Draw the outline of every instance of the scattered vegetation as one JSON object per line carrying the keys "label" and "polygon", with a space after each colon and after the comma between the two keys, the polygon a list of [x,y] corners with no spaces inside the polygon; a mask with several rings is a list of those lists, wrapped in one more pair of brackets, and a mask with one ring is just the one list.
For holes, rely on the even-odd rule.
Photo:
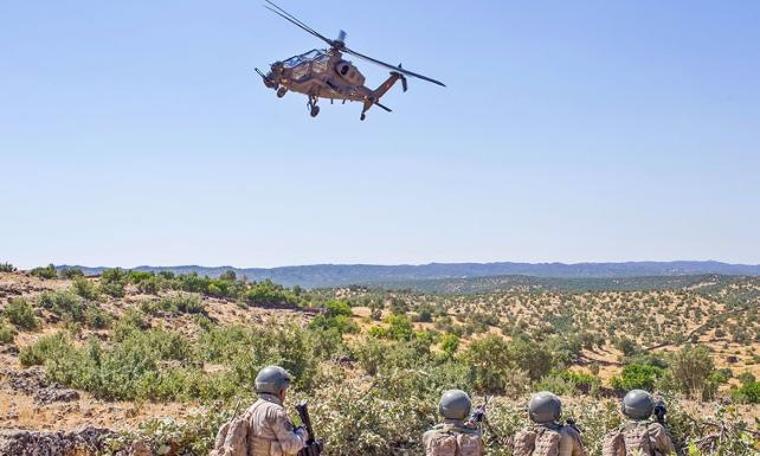
{"label": "scattered vegetation", "polygon": [[40,325],[34,313],[32,306],[23,298],[12,298],[6,306],[3,312],[8,321],[20,329],[27,330],[34,330]]}
{"label": "scattered vegetation", "polygon": [[[715,344],[732,343],[744,331],[752,341],[756,337],[753,306],[760,284],[749,278],[693,290],[564,292],[524,290],[475,295],[431,295],[361,288],[310,290],[283,287],[269,281],[249,282],[227,272],[218,278],[113,269],[96,279],[73,275],[68,290],[59,284],[33,298],[14,298],[4,306],[0,342],[14,338],[14,326],[30,317],[57,323],[59,330],[20,347],[19,360],[23,366],[43,365],[49,380],[90,393],[101,400],[177,402],[205,407],[187,421],[147,420],[136,433],[114,440],[114,449],[134,438],[145,439],[156,454],[168,447],[178,454],[207,454],[218,426],[235,411],[238,400],[244,406],[252,401],[254,376],[263,365],[280,364],[295,376],[290,402],[309,396],[315,428],[327,440],[328,455],[366,455],[420,454],[420,434],[438,421],[436,406],[441,390],[457,387],[473,392],[477,403],[486,395],[497,395],[489,405],[488,455],[512,455],[510,436],[527,421],[522,407],[530,392],[548,389],[568,397],[564,414],[579,421],[591,456],[599,456],[602,434],[621,423],[617,392],[641,387],[667,397],[669,427],[687,455],[751,455],[756,451],[758,429],[741,417],[734,405],[720,405],[715,399],[755,405],[760,399],[760,386],[748,367],[758,362],[749,342],[731,369],[716,361]],[[251,324],[251,315],[278,314],[277,307],[310,309],[300,321],[263,320],[265,324]],[[605,354],[607,365],[618,364],[613,378],[601,376],[598,360]],[[223,305],[239,318],[237,323],[221,321],[217,307]],[[700,404],[699,414],[689,413],[682,406],[685,396]],[[747,324],[733,326],[739,317]]]}
{"label": "scattered vegetation", "polygon": [[53,264],[49,264],[48,266],[42,267],[37,267],[31,270],[30,273],[33,276],[43,279],[54,279],[58,277],[57,270]]}

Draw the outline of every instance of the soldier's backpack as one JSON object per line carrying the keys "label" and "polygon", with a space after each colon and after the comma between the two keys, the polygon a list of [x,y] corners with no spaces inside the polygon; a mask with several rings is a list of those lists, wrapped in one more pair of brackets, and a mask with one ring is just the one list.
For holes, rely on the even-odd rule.
{"label": "soldier's backpack", "polygon": [[247,456],[248,449],[247,448],[248,422],[243,415],[232,419],[221,427],[216,437],[213,450],[211,451],[210,456]]}
{"label": "soldier's backpack", "polygon": [[427,442],[426,453],[431,456],[481,456],[484,451],[482,440],[478,433],[456,432],[443,428],[437,430]]}
{"label": "soldier's backpack", "polygon": [[552,426],[535,425],[516,434],[514,456],[559,456],[561,436],[559,429]]}
{"label": "soldier's backpack", "polygon": [[640,422],[631,422],[625,424],[608,434],[605,438],[602,452],[603,456],[615,456],[624,455],[629,456],[637,454],[645,456],[660,456],[659,452],[654,449],[649,428],[650,422],[646,421]]}

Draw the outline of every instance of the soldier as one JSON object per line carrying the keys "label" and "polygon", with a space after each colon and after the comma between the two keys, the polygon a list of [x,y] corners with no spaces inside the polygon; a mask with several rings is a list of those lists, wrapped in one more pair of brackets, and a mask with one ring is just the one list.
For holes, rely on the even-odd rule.
{"label": "soldier", "polygon": [[651,394],[642,390],[632,390],[624,398],[622,404],[622,413],[628,420],[618,428],[609,433],[605,438],[603,450],[603,456],[629,456],[637,454],[642,454],[648,456],[663,456],[675,453],[675,447],[665,427],[651,418],[655,408],[655,402]]}
{"label": "soldier", "polygon": [[517,433],[515,437],[515,456],[585,456],[586,453],[582,443],[579,431],[570,420],[565,426],[559,422],[562,406],[559,397],[550,392],[540,392],[532,396],[528,404],[529,416],[533,424]]}
{"label": "soldier", "polygon": [[481,456],[485,453],[480,430],[474,420],[467,420],[471,407],[471,400],[466,392],[459,390],[449,390],[444,392],[439,403],[439,414],[443,416],[443,423],[437,425],[423,434],[422,441],[425,448],[426,456]]}
{"label": "soldier", "polygon": [[283,407],[283,402],[291,379],[287,371],[278,366],[269,366],[260,370],[255,380],[255,386],[259,399],[243,414],[222,426],[217,435],[212,456],[271,456],[296,455],[305,445],[308,439],[308,434],[304,428],[294,428]]}

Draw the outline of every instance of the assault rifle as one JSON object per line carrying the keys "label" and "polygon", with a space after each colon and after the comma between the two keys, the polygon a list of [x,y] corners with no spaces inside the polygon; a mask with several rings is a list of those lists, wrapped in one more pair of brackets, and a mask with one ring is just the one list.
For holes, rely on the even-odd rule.
{"label": "assault rifle", "polygon": [[306,429],[308,433],[308,439],[304,448],[300,450],[297,455],[300,456],[319,456],[323,450],[323,444],[321,440],[317,440],[315,437],[310,418],[306,401],[302,401],[295,406],[303,425]]}
{"label": "assault rifle", "polygon": [[657,422],[662,425],[665,425],[665,417],[667,413],[667,410],[664,404],[660,400],[660,402],[656,404],[654,408],[654,412],[653,412],[656,417]]}
{"label": "assault rifle", "polygon": [[490,396],[486,396],[484,404],[477,407],[471,414],[467,422],[473,424],[478,424],[484,421],[486,416],[486,408],[490,400]]}

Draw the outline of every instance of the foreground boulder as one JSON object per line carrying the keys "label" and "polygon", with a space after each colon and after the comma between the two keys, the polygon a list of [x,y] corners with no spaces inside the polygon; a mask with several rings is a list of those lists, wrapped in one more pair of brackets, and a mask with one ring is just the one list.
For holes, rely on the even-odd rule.
{"label": "foreground boulder", "polygon": [[88,426],[79,430],[69,432],[57,431],[33,431],[12,429],[0,430],[0,455],[29,456],[81,456],[102,454],[106,447],[106,441],[117,434],[108,429],[98,428]]}
{"label": "foreground boulder", "polygon": [[33,397],[36,403],[41,404],[49,404],[55,402],[69,402],[78,400],[80,396],[78,392],[72,389],[66,388],[62,385],[47,380],[44,369],[40,366],[32,366],[34,367],[19,371],[7,369],[0,372],[11,389],[17,391],[22,392]]}

